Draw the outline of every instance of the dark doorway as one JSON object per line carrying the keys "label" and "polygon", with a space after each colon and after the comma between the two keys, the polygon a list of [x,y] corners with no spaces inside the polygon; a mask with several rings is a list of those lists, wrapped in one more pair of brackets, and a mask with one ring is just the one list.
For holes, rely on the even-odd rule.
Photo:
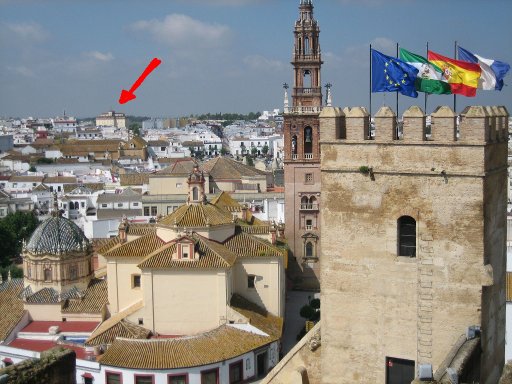
{"label": "dark doorway", "polygon": [[389,357],[386,357],[386,384],[410,384],[414,380],[415,376],[415,362],[411,360],[402,359]]}
{"label": "dark doorway", "polygon": [[257,356],[257,373],[256,371],[257,378],[261,378],[265,376],[267,372],[267,353],[265,350],[265,352],[258,355]]}

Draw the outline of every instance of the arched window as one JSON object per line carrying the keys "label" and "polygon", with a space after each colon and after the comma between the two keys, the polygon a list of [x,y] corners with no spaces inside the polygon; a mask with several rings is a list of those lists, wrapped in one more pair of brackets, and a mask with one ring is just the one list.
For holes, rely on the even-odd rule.
{"label": "arched window", "polygon": [[314,257],[314,247],[312,243],[313,242],[308,241],[305,245],[305,257]]}
{"label": "arched window", "polygon": [[69,204],[69,209],[72,210],[74,209],[74,204],[75,203],[71,202]]}
{"label": "arched window", "polygon": [[310,50],[309,37],[305,37],[304,40],[304,54],[307,55],[310,53]]}
{"label": "arched window", "polygon": [[312,128],[308,126],[304,130],[304,154],[310,154],[312,153],[313,145]]}
{"label": "arched window", "polygon": [[297,153],[297,137],[295,134],[292,138],[291,143],[291,153],[294,155],[298,154]]}
{"label": "arched window", "polygon": [[47,281],[52,281],[52,272],[51,268],[47,268],[45,269],[44,270],[44,280]]}
{"label": "arched window", "polygon": [[398,256],[416,257],[416,223],[415,219],[409,216],[403,216],[398,219],[397,225],[398,245]]}
{"label": "arched window", "polygon": [[197,201],[198,199],[198,188],[196,187],[194,187],[192,191],[192,197],[194,201]]}

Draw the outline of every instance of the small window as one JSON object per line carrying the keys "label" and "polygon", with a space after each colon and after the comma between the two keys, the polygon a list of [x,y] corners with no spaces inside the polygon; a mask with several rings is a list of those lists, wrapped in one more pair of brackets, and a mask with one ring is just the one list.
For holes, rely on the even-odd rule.
{"label": "small window", "polygon": [[138,318],[138,323],[139,325],[143,325],[144,324],[143,319],[144,318]]}
{"label": "small window", "polygon": [[138,207],[139,205],[139,203],[138,202],[135,202],[134,201],[133,206]]}
{"label": "small window", "polygon": [[313,257],[314,255],[314,247],[312,243],[308,241],[305,246],[305,257]]}
{"label": "small window", "polygon": [[150,207],[144,207],[144,216],[150,216]]}
{"label": "small window", "polygon": [[255,280],[256,276],[254,275],[248,275],[248,288],[255,288]]}
{"label": "small window", "polygon": [[219,382],[219,372],[218,368],[206,371],[201,371],[201,384],[218,384]]}
{"label": "small window", "polygon": [[107,208],[108,206],[108,204],[101,204],[102,209],[103,208]]}
{"label": "small window", "polygon": [[306,220],[306,224],[305,226],[307,230],[311,230],[313,227],[312,223],[312,219],[308,219]]}
{"label": "small window", "polygon": [[157,206],[151,206],[151,216],[157,216]]}
{"label": "small window", "polygon": [[398,256],[416,257],[416,223],[415,219],[409,216],[403,216],[398,219]]}
{"label": "small window", "polygon": [[188,384],[188,378],[186,374],[180,374],[178,375],[169,375],[168,378],[168,384]]}
{"label": "small window", "polygon": [[85,206],[85,202],[81,202],[81,208],[84,208]]}
{"label": "small window", "polygon": [[107,372],[106,373],[106,384],[121,384],[122,382],[122,378],[121,373]]}
{"label": "small window", "polygon": [[153,384],[154,382],[154,376],[152,375],[135,375],[135,384]]}
{"label": "small window", "polygon": [[70,280],[74,280],[77,279],[77,267],[75,266],[71,266],[69,270],[69,272]]}
{"label": "small window", "polygon": [[313,174],[311,173],[306,173],[305,176],[305,183],[313,183]]}
{"label": "small window", "polygon": [[229,383],[232,384],[238,384],[243,382],[243,361],[241,360],[230,365],[229,368]]}
{"label": "small window", "polygon": [[140,288],[141,286],[141,276],[139,275],[132,275],[132,288]]}
{"label": "small window", "polygon": [[123,203],[118,203],[117,206],[119,207],[123,207]]}

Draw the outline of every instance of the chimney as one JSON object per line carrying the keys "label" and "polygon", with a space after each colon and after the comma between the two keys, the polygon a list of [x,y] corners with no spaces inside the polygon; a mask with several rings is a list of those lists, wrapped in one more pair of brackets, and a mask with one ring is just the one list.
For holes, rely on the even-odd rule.
{"label": "chimney", "polygon": [[248,208],[246,204],[242,205],[242,220],[245,222],[249,221],[248,220]]}
{"label": "chimney", "polygon": [[277,230],[275,224],[272,224],[269,231],[270,233],[271,240],[270,241],[272,245],[275,245],[277,241]]}
{"label": "chimney", "polygon": [[121,222],[118,228],[118,235],[120,239],[121,244],[122,244],[126,243],[127,239],[128,221],[126,217],[124,217]]}

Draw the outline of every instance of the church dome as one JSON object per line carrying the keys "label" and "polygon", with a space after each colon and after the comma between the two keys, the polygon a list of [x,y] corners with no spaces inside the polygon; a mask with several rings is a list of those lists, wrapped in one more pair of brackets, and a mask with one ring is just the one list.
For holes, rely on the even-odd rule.
{"label": "church dome", "polygon": [[85,236],[82,230],[74,223],[70,220],[60,216],[55,216],[47,219],[40,224],[35,230],[26,246],[26,250],[34,254],[49,254],[58,255],[73,252],[83,252],[88,250],[90,245],[89,241]]}

